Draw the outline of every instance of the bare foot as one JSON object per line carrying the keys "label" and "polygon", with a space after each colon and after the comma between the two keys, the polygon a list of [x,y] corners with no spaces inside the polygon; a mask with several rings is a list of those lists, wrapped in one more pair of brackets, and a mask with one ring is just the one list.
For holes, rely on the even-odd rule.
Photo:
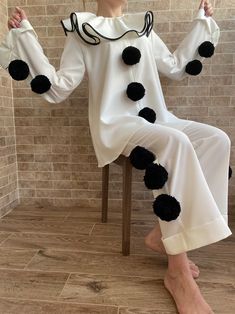
{"label": "bare foot", "polygon": [[[152,250],[161,254],[167,255],[163,244],[161,238],[162,236],[159,224],[158,222],[155,227],[145,238],[145,242],[146,246]],[[192,275],[195,279],[199,277],[200,272],[198,267],[194,262],[189,259],[188,259],[191,272]]]}
{"label": "bare foot", "polygon": [[203,297],[196,283],[193,279],[191,275],[190,270],[188,270],[181,272],[172,272],[172,273],[168,270],[165,276],[164,280],[164,284],[166,288],[170,293],[174,300],[176,304],[179,314],[212,314],[214,313],[210,307],[206,302]]}

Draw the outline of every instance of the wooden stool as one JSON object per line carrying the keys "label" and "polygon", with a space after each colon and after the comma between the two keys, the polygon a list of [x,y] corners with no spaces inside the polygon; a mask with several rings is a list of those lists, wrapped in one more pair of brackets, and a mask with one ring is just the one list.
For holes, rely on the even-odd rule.
{"label": "wooden stool", "polygon": [[[124,256],[130,255],[130,238],[131,216],[131,202],[132,180],[132,166],[129,160],[129,158],[124,156],[125,155],[120,155],[114,162],[122,167],[123,171],[123,187],[122,210],[122,252]],[[109,164],[102,168],[102,223],[106,223],[108,219],[108,197],[109,175]]]}

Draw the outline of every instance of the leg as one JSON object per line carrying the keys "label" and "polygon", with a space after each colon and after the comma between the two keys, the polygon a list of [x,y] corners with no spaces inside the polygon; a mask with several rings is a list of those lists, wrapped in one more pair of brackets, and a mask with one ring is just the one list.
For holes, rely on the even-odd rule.
{"label": "leg", "polygon": [[[219,129],[213,126],[193,121],[183,120],[185,125],[176,124],[171,127],[175,128],[179,127],[183,133],[185,133],[189,138],[194,148],[201,166],[204,175],[208,185],[218,207],[226,222],[227,222],[228,200],[228,171],[230,155],[230,147],[231,145],[230,140],[226,133]],[[146,245],[150,248],[157,252],[164,253],[164,247],[161,240],[161,232],[158,223],[156,226],[149,234],[146,238]],[[196,265],[190,262],[190,265],[194,278],[199,275],[199,271]]]}
{"label": "leg", "polygon": [[181,206],[181,214],[176,220],[168,222],[160,220],[160,224],[163,244],[168,254],[174,255],[216,242],[225,238],[232,233],[229,229],[221,214],[210,190],[205,178],[194,148],[187,135],[181,131],[163,125],[147,124],[134,134],[123,152],[127,157],[136,145],[143,146],[156,154],[159,163],[165,167],[168,172],[168,180],[162,190],[153,190],[155,197],[164,192],[176,198],[179,202]]}
{"label": "leg", "polygon": [[[188,137],[181,131],[160,125],[146,125],[145,129],[141,128],[131,139],[124,151],[123,154],[129,155],[133,148],[137,145],[143,146],[156,154],[160,164],[165,167],[168,172],[168,180],[163,189],[167,193],[173,196],[180,202],[181,208],[181,214],[176,220],[168,222],[159,220],[160,224],[161,230],[155,229],[152,235],[156,232],[156,237],[161,237],[165,249],[168,256],[168,269],[164,281],[165,286],[174,299],[177,307],[180,314],[199,314],[214,313],[206,302],[205,302],[196,283],[193,279],[189,263],[185,252],[220,240],[232,234],[220,212],[207,183],[197,156],[193,146]],[[160,195],[163,191],[154,190],[154,196]],[[157,245],[157,250],[159,249],[159,245]]]}
{"label": "leg", "polygon": [[177,255],[168,255],[168,269],[164,279],[164,284],[166,288],[172,296],[176,304],[179,314],[212,314],[213,312],[209,305],[205,301],[196,283],[192,278],[190,270],[186,253],[182,253]]}
{"label": "leg", "polygon": [[230,158],[231,142],[227,134],[223,131],[213,126],[197,122],[191,121],[191,123],[185,127],[183,131],[189,138],[194,148],[201,166],[204,175],[211,192],[216,203],[226,222],[228,221],[228,173]]}
{"label": "leg", "polygon": [[[145,242],[146,246],[152,250],[161,254],[167,255],[163,244],[161,238],[162,240],[162,235],[159,223],[158,221],[155,226],[151,231],[145,238]],[[199,277],[200,272],[198,267],[192,260],[188,259],[189,266],[190,268],[191,274],[195,279]]]}

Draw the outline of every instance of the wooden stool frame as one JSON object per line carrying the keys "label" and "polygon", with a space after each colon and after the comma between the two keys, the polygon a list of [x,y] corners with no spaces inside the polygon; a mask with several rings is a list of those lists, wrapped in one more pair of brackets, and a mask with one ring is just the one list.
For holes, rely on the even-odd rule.
{"label": "wooden stool frame", "polygon": [[[120,155],[114,162],[122,167],[123,175],[123,187],[122,210],[122,253],[125,257],[130,254],[130,242],[131,220],[131,209],[132,177],[132,166],[130,162],[129,158],[122,155]],[[102,223],[107,223],[108,219],[108,202],[109,180],[109,164],[102,168]]]}

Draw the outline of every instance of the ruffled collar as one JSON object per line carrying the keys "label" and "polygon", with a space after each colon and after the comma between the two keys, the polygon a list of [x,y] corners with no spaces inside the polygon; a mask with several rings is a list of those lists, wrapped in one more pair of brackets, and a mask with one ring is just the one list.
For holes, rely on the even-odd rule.
{"label": "ruffled collar", "polygon": [[150,10],[144,13],[126,14],[116,17],[108,17],[96,16],[95,14],[86,12],[84,13],[73,12],[70,14],[70,18],[60,21],[67,36],[67,32],[74,32],[76,31],[80,38],[86,43],[92,45],[97,45],[101,43],[101,41],[115,41],[125,36],[129,38],[140,37],[146,35],[148,37],[153,27],[153,14]]}

